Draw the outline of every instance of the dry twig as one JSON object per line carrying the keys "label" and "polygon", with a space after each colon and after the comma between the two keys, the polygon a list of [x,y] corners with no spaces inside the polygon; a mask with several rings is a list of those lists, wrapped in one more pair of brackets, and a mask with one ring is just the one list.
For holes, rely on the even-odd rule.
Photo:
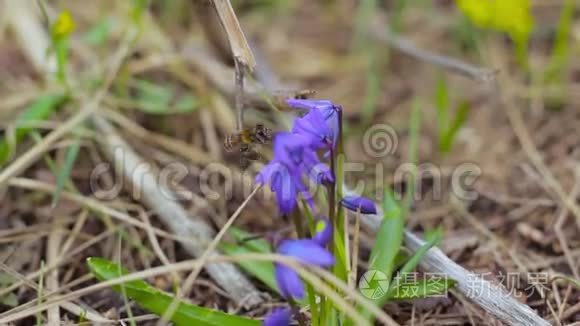
{"label": "dry twig", "polygon": [[376,17],[370,27],[369,33],[378,40],[385,43],[403,53],[420,61],[438,66],[448,70],[481,82],[490,82],[494,80],[497,72],[488,68],[480,67],[462,61],[454,58],[434,53],[418,47],[412,42],[395,34],[383,21],[380,17]]}

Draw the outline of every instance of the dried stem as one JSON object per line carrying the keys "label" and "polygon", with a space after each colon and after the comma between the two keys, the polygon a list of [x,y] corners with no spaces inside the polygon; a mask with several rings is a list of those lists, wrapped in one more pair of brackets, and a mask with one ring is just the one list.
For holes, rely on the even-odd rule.
{"label": "dried stem", "polygon": [[378,16],[370,27],[369,33],[379,41],[385,43],[403,53],[416,59],[427,63],[436,65],[445,69],[473,79],[482,82],[490,82],[494,80],[497,72],[488,68],[480,67],[461,61],[461,60],[438,54],[429,51],[418,47],[412,42],[395,34]]}
{"label": "dried stem", "polygon": [[245,37],[231,4],[229,0],[212,0],[222,25],[225,30],[234,59],[235,60],[240,62],[252,72],[256,64],[252,51]]}
{"label": "dried stem", "polygon": [[235,66],[235,85],[236,89],[235,96],[236,121],[237,126],[237,130],[240,131],[244,128],[243,118],[244,102],[244,77],[245,65],[236,57],[234,58]]}

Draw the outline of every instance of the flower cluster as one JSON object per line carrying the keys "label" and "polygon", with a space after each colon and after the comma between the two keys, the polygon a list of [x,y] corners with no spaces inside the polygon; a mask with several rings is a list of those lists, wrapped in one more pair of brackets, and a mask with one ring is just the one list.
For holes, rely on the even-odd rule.
{"label": "flower cluster", "polygon": [[[336,188],[334,172],[320,159],[320,153],[323,160],[335,158],[337,143],[341,129],[341,107],[327,100],[307,100],[291,99],[286,102],[291,108],[307,111],[302,117],[295,119],[290,132],[280,132],[274,137],[273,158],[256,176],[256,184],[268,184],[276,196],[279,212],[284,215],[292,213],[296,206],[300,194],[310,207],[314,207],[313,198],[303,180],[308,179],[318,185],[328,185]],[[311,238],[281,241],[277,247],[277,252],[282,255],[291,257],[308,266],[327,267],[334,265],[334,257],[326,248],[332,238],[333,226],[327,218],[321,218],[318,222]],[[296,271],[283,264],[275,263],[275,278],[281,294],[291,303],[304,298],[304,289],[302,281]],[[366,198],[355,196],[346,196],[340,199],[340,204],[347,209],[365,214],[376,214],[375,203]],[[281,326],[289,325],[292,313],[292,309],[281,309],[273,312],[264,320],[264,325]]]}
{"label": "flower cluster", "polygon": [[293,108],[307,110],[307,113],[303,117],[295,119],[291,132],[282,132],[277,134],[274,139],[274,157],[260,172],[256,177],[256,184],[270,184],[271,189],[276,195],[280,214],[289,214],[294,210],[298,194],[302,194],[307,202],[312,205],[312,200],[306,186],[303,182],[303,176],[307,176],[318,185],[334,182],[334,177],[328,166],[320,161],[318,151],[324,150],[329,154],[336,144],[339,129],[338,112],[340,107],[327,100],[293,100],[287,100],[288,105]]}
{"label": "flower cluster", "polygon": [[[294,210],[299,194],[302,194],[307,203],[312,206],[312,197],[303,181],[304,174],[317,184],[333,183],[335,181],[333,173],[326,164],[321,161],[318,155],[318,151],[324,151],[323,157],[327,158],[332,154],[337,142],[340,130],[340,112],[342,108],[328,100],[316,100],[288,99],[287,104],[292,108],[308,111],[303,117],[295,119],[291,132],[282,132],[277,134],[274,139],[274,157],[258,174],[255,180],[257,184],[270,184],[270,189],[275,193],[280,214],[289,214]],[[377,213],[373,201],[360,197],[349,196],[342,199],[341,203],[345,208],[355,211],[359,209],[365,214]]]}

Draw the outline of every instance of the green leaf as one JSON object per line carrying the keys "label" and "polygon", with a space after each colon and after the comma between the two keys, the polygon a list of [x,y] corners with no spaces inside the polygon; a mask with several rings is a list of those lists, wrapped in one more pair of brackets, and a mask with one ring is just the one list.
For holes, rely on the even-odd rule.
{"label": "green leaf", "polygon": [[[383,204],[383,210],[384,216],[380,227],[377,233],[375,242],[371,251],[369,262],[369,271],[375,270],[384,274],[386,282],[385,286],[379,285],[381,289],[387,290],[392,280],[393,273],[400,262],[401,252],[401,248],[403,240],[404,220],[403,211],[401,207],[394,197],[391,189],[385,189]],[[369,311],[359,306],[359,310],[364,315],[367,320],[372,321],[374,317]],[[373,300],[375,304],[380,305],[384,297]]]}
{"label": "green leaf", "polygon": [[[14,307],[18,305],[18,299],[17,295],[11,292],[3,296],[0,296],[0,304],[2,304],[10,307]],[[0,288],[7,287],[12,284],[15,280],[10,274],[0,271]]]}
{"label": "green leaf", "polygon": [[351,45],[353,49],[360,49],[364,47],[367,43],[368,37],[366,36],[366,32],[368,29],[371,18],[376,11],[378,4],[378,0],[361,0],[354,16],[354,32],[353,32]]}
{"label": "green leaf", "polygon": [[95,25],[84,35],[83,40],[87,43],[93,45],[100,45],[107,41],[109,37],[112,28],[113,22],[109,17],[105,17],[100,19],[98,23]]}
{"label": "green leaf", "polygon": [[[271,246],[264,238],[256,237],[255,234],[250,233],[243,230],[234,226],[231,226],[228,231],[231,236],[237,241],[247,248],[252,249],[252,252],[257,253],[272,253]],[[251,241],[247,241],[248,239],[252,239]]]}
{"label": "green leaf", "polygon": [[[232,236],[237,242],[236,244],[224,242],[220,243],[219,248],[221,251],[228,255],[244,254],[251,253],[258,253],[269,254],[273,253],[271,249],[271,245],[263,238],[256,238],[254,234],[245,231],[234,226],[232,226],[228,231],[230,236]],[[237,263],[243,270],[263,283],[276,293],[280,293],[276,282],[275,275],[274,265],[272,262],[262,261],[250,261],[246,262],[242,261],[242,262]],[[304,306],[308,304],[308,300],[304,299],[297,302],[299,305]]]}
{"label": "green leaf", "polygon": [[172,113],[185,113],[192,112],[198,108],[199,104],[197,100],[194,96],[190,95],[183,95],[177,99],[173,107]]}
{"label": "green leaf", "polygon": [[[427,252],[430,249],[437,243],[441,240],[441,233],[433,233],[429,241],[419,248],[403,266],[400,271],[399,274],[403,275],[412,272],[416,267]],[[397,284],[393,283],[393,288],[395,288]]]}
{"label": "green leaf", "polygon": [[11,292],[3,296],[0,296],[0,304],[7,306],[12,308],[18,306],[18,299],[17,295]]}
{"label": "green leaf", "polygon": [[[273,290],[279,293],[275,278],[274,267],[273,263],[264,261],[242,261],[237,263],[241,268],[251,275],[259,280]],[[222,243],[220,246],[221,251],[228,255],[254,253],[261,252],[254,250],[253,246],[237,245],[229,243]],[[254,242],[255,240],[247,242]]]}
{"label": "green leaf", "polygon": [[80,146],[80,139],[77,138],[73,144],[68,148],[65,154],[64,163],[61,170],[59,170],[56,181],[56,188],[53,196],[52,203],[52,207],[56,206],[58,202],[66,181],[69,180],[69,177],[79,152]]}
{"label": "green leaf", "polygon": [[564,4],[562,8],[557,30],[556,37],[548,66],[548,68],[545,73],[545,79],[548,81],[560,81],[568,56],[570,44],[571,43],[570,36],[573,25],[573,18],[576,4],[574,0],[564,0]]}
{"label": "green leaf", "polygon": [[403,239],[403,235],[404,221],[401,208],[394,197],[392,192],[386,188],[383,203],[383,210],[384,216],[380,227],[373,247],[371,251],[369,262],[369,269],[373,269],[378,270],[386,274],[389,283],[395,267],[395,260],[400,250]]}
{"label": "green leaf", "polygon": [[29,125],[46,120],[61,104],[63,104],[67,97],[62,94],[48,94],[40,97],[23,110],[23,111],[15,121],[16,128],[14,136],[15,143],[11,143],[4,137],[0,137],[0,166],[9,160],[15,149],[12,147],[17,145],[34,128]]}
{"label": "green leaf", "polygon": [[425,240],[429,243],[433,243],[432,246],[436,246],[440,242],[443,237],[443,228],[439,226],[439,227],[429,230],[426,231],[424,235]]}
{"label": "green leaf", "polygon": [[445,77],[443,73],[439,73],[437,80],[435,94],[435,102],[437,117],[438,138],[440,139],[447,129],[448,119],[449,98],[448,89]]}
{"label": "green leaf", "polygon": [[135,87],[137,92],[136,99],[138,105],[138,109],[150,114],[162,114],[185,113],[191,112],[198,108],[199,104],[196,98],[189,94],[178,97],[176,97],[176,91],[174,85],[169,85],[161,86],[146,80],[136,80]]}
{"label": "green leaf", "polygon": [[[405,293],[401,287],[410,284],[401,283],[401,280],[406,278],[406,276],[414,270],[427,252],[430,249],[440,241],[442,237],[442,229],[435,229],[428,232],[427,239],[428,237],[427,243],[420,247],[403,266],[400,270],[397,277],[395,277],[389,288],[386,295],[378,300],[381,305],[392,299],[397,299],[398,293]],[[426,287],[426,291],[430,289]]]}
{"label": "green leaf", "polygon": [[430,297],[433,296],[445,296],[450,288],[454,287],[457,281],[444,277],[431,278],[420,280],[416,282],[408,284],[402,284],[395,290],[393,292],[389,298],[391,300],[410,300]]}
{"label": "green leaf", "polygon": [[456,135],[460,129],[465,123],[467,119],[469,113],[471,109],[469,102],[465,101],[458,106],[454,118],[449,127],[441,140],[439,146],[441,151],[445,152],[449,152],[455,140]]}
{"label": "green leaf", "polygon": [[163,87],[146,80],[138,80],[136,83],[137,96],[138,108],[148,113],[159,114],[166,113],[171,100],[176,92],[170,86]]}
{"label": "green leaf", "polygon": [[[243,326],[249,326],[260,325],[259,321],[234,315],[230,315],[220,311],[209,309],[184,302],[180,302],[174,314],[170,320],[177,325],[191,325],[214,326],[224,325]],[[135,280],[111,287],[116,291],[121,292],[122,287],[128,298],[134,300],[145,309],[160,316],[164,314],[167,309],[174,299],[172,295],[157,289],[142,280]],[[100,281],[114,279],[122,276],[128,274],[127,270],[112,262],[98,257],[91,257],[86,260],[90,270]]]}

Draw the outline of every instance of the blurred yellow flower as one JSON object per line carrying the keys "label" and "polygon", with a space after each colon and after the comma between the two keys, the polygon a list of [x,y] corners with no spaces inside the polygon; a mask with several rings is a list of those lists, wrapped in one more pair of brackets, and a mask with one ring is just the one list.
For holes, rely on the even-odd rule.
{"label": "blurred yellow flower", "polygon": [[462,12],[476,25],[482,28],[486,28],[508,33],[516,42],[526,42],[533,27],[533,19],[531,13],[531,9],[530,0],[456,0],[457,5]]}
{"label": "blurred yellow flower", "polygon": [[73,18],[69,11],[63,10],[59,15],[55,22],[53,24],[51,30],[54,37],[59,38],[66,37],[72,33],[75,30],[76,26]]}

